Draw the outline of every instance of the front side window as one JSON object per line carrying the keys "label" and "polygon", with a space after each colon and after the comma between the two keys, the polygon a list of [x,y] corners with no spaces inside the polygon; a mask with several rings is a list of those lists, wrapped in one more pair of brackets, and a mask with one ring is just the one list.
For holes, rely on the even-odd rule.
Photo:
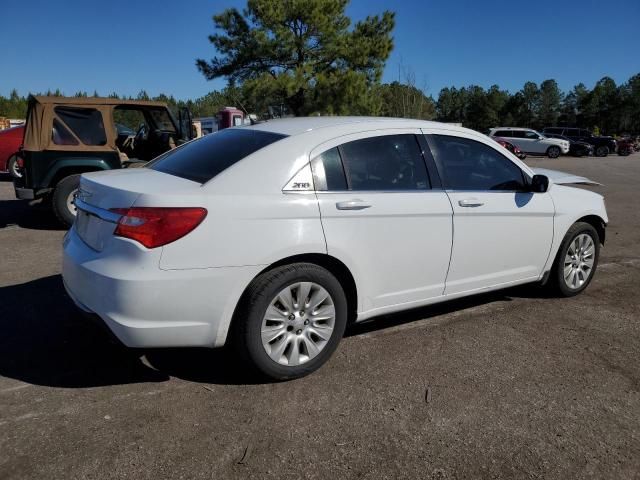
{"label": "front side window", "polygon": [[342,144],[340,150],[350,190],[361,191],[424,190],[430,188],[426,167],[421,149],[415,135],[409,134],[370,137]]}
{"label": "front side window", "polygon": [[459,137],[440,135],[429,135],[428,141],[445,188],[452,190],[492,191],[525,191],[525,183],[522,171],[518,166],[495,149],[474,140]]}
{"label": "front side window", "polygon": [[160,130],[165,132],[176,133],[176,129],[174,124],[167,110],[162,108],[153,108],[149,110],[151,117],[156,129]]}
{"label": "front side window", "polygon": [[525,132],[524,138],[535,140],[539,139],[540,137],[536,132],[532,131],[525,131],[524,134]]}
{"label": "front side window", "polygon": [[[102,115],[97,109],[87,108],[65,107],[59,106],[54,109],[56,115],[84,145],[95,146],[105,145],[107,141],[103,122]],[[54,137],[54,143],[56,143],[55,136]]]}
{"label": "front side window", "polygon": [[223,171],[244,158],[269,145],[286,137],[285,135],[251,129],[239,128],[237,129],[226,129],[200,138],[185,144],[179,148],[170,151],[150,162],[146,167],[162,172],[201,183],[205,183]]}

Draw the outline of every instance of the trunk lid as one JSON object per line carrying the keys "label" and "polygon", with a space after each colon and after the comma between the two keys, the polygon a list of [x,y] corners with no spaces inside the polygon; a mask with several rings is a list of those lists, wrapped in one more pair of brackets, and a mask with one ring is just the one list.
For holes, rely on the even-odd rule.
{"label": "trunk lid", "polygon": [[74,227],[80,238],[92,249],[99,252],[103,251],[114,238],[113,234],[120,216],[110,210],[116,208],[123,209],[131,207],[135,204],[162,206],[180,206],[193,202],[193,194],[200,198],[201,191],[199,183],[146,168],[134,168],[82,174],[76,198],[77,214]]}

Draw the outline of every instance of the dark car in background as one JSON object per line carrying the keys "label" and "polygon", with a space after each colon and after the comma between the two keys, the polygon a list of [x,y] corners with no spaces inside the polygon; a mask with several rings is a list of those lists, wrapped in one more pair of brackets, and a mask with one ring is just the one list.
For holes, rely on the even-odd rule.
{"label": "dark car in background", "polygon": [[0,131],[0,171],[7,171],[14,177],[19,176],[18,163],[18,159],[17,154],[23,139],[25,127],[22,125],[19,126]]}
{"label": "dark car in background", "polygon": [[594,146],[589,143],[581,141],[571,139],[563,135],[551,133],[546,133],[546,136],[550,138],[556,138],[569,141],[570,145],[569,154],[577,157],[590,156],[594,155]]}
{"label": "dark car in background", "polygon": [[579,141],[588,143],[594,147],[595,155],[600,157],[604,157],[611,153],[615,153],[617,150],[617,145],[615,139],[609,136],[595,136],[591,131],[584,129],[572,127],[547,127],[543,129],[543,133],[545,136],[556,135],[562,135],[573,141]]}

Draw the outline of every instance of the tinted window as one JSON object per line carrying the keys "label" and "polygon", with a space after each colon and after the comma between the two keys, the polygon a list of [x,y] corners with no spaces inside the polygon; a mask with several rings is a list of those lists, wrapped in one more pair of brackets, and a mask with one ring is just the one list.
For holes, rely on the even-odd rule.
{"label": "tinted window", "polygon": [[577,129],[565,129],[564,135],[571,137],[579,137],[580,135],[580,131]]}
{"label": "tinted window", "polygon": [[148,164],[148,168],[181,177],[201,183],[205,183],[227,168],[251,154],[285,137],[284,135],[248,129],[225,129],[188,143],[177,149],[169,151]]}
{"label": "tinted window", "polygon": [[79,143],[71,133],[58,119],[54,118],[53,122],[52,133],[52,140],[54,144],[59,145],[78,145]]}
{"label": "tinted window", "polygon": [[591,132],[587,130],[580,130],[579,136],[588,138],[592,136]]}
{"label": "tinted window", "polygon": [[535,140],[540,138],[538,134],[536,132],[530,131],[524,131],[524,138],[531,139]]}
{"label": "tinted window", "polygon": [[367,138],[347,143],[341,146],[345,171],[348,177],[348,182],[350,190],[377,190],[381,191],[396,190],[419,190],[429,188],[426,166],[417,140],[414,135],[390,135]]}
{"label": "tinted window", "polygon": [[511,131],[507,130],[499,130],[494,133],[494,136],[500,137],[504,137],[508,138],[512,136],[511,133]]}
{"label": "tinted window", "polygon": [[311,164],[314,176],[315,189],[321,191],[334,191],[347,190],[347,184],[340,155],[337,147],[329,150],[318,156],[312,160]]}
{"label": "tinted window", "polygon": [[512,132],[512,136],[515,138],[526,138],[526,132],[522,130],[515,130],[513,131]]}
{"label": "tinted window", "polygon": [[437,135],[430,135],[428,141],[445,188],[455,190],[524,190],[524,179],[521,169],[515,164],[496,150],[484,144],[473,140],[451,136]]}
{"label": "tinted window", "polygon": [[102,114],[97,110],[89,108],[55,107],[55,113],[66,125],[81,142],[86,145],[106,145],[106,135],[102,119]]}

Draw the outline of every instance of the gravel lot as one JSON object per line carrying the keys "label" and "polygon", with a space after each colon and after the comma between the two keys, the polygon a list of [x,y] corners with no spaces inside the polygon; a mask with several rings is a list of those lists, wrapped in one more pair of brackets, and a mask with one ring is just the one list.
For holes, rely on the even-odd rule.
{"label": "gravel lot", "polygon": [[0,190],[0,479],[17,478],[385,478],[640,478],[640,212],[637,195],[640,183],[640,153],[630,157],[526,159],[532,165],[572,172],[602,182],[610,218],[607,240],[595,280],[583,295],[572,299],[547,298],[537,288],[518,288],[381,318],[350,330],[331,362],[311,377],[281,384],[257,384],[234,368],[230,357],[221,351],[195,350],[130,351],[109,342],[106,335],[81,320],[62,288],[60,273],[62,232],[45,212],[14,199],[11,183],[2,178]]}

